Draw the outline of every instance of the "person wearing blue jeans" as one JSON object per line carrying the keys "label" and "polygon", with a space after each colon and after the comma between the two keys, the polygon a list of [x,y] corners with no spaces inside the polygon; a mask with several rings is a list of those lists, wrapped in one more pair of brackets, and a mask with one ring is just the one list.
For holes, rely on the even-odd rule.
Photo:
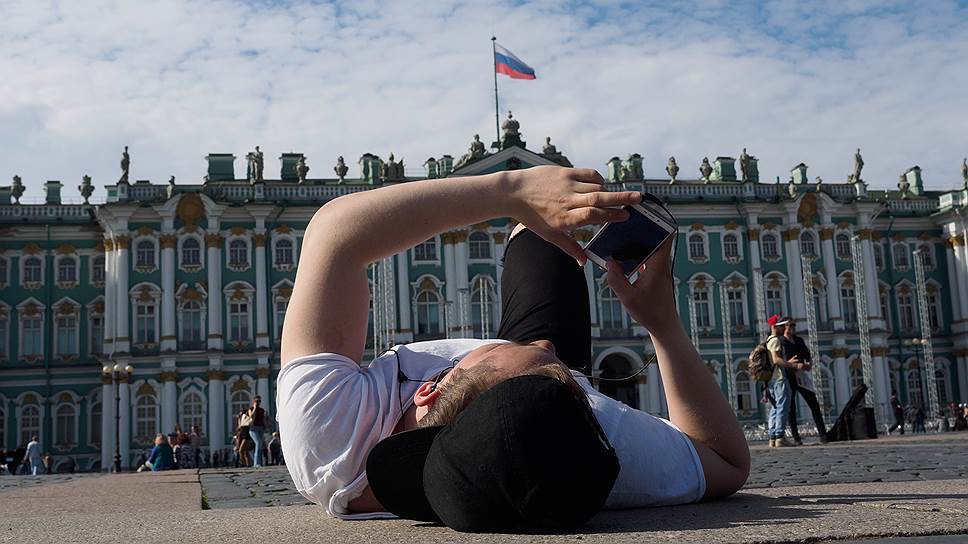
{"label": "person wearing blue jeans", "polygon": [[773,402],[769,415],[768,423],[770,447],[785,447],[793,445],[785,439],[786,425],[793,400],[793,389],[789,381],[784,374],[783,369],[798,370],[809,370],[809,364],[800,362],[798,356],[787,357],[786,348],[782,340],[786,325],[790,318],[782,318],[778,315],[774,315],[768,318],[768,323],[771,327],[771,335],[767,342],[767,348],[772,358],[774,365],[773,375],[769,383],[769,389]]}
{"label": "person wearing blue jeans", "polygon": [[252,405],[249,410],[249,415],[252,419],[252,423],[249,430],[254,446],[253,467],[262,467],[265,463],[263,452],[264,440],[263,433],[265,432],[267,421],[267,413],[261,406],[262,398],[258,395],[252,400]]}
{"label": "person wearing blue jeans", "polygon": [[29,468],[30,474],[35,476],[45,473],[39,442],[39,437],[35,435],[31,437],[31,441],[27,445],[23,461],[23,464]]}

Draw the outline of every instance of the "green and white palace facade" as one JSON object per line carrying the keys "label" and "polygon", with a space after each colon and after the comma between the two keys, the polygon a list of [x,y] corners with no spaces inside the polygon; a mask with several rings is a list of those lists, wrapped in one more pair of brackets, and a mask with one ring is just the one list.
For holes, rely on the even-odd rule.
{"label": "green and white palace facade", "polygon": [[[72,456],[82,471],[110,468],[117,439],[123,466],[130,467],[158,432],[201,426],[206,452],[229,449],[234,417],[258,393],[273,412],[280,337],[305,228],[320,205],[341,195],[429,178],[468,176],[548,164],[571,165],[548,141],[539,152],[528,149],[515,119],[506,120],[502,139],[486,151],[477,139],[465,156],[428,159],[421,170],[404,170],[403,163],[365,153],[351,169],[340,160],[332,177],[307,176],[306,156],[287,152],[263,171],[261,151],[241,160],[230,154],[209,154],[192,183],[121,179],[96,196],[99,203],[65,203],[58,180],[45,182],[45,203],[19,203],[22,182],[0,188],[0,450],[20,447],[35,433],[59,465]],[[765,419],[759,386],[747,375],[745,358],[764,333],[767,314],[792,314],[806,337],[808,313],[815,317],[819,385],[827,413],[835,415],[866,376],[881,424],[892,388],[909,404],[928,405],[930,383],[936,387],[936,405],[968,400],[968,249],[965,245],[968,192],[955,174],[949,191],[925,191],[919,167],[904,171],[898,190],[874,190],[858,177],[838,182],[808,180],[805,165],[796,165],[788,182],[759,182],[755,159],[744,154],[742,177],[737,159],[721,156],[697,169],[697,159],[672,181],[662,161],[646,165],[638,154],[605,163],[609,190],[646,190],[667,201],[680,225],[675,273],[680,312],[709,368],[734,403],[739,419],[753,427]],[[464,335],[492,336],[499,321],[502,256],[513,221],[500,219],[448,231],[386,260],[373,272],[374,299],[367,360],[388,344]],[[654,351],[646,330],[629,318],[595,266],[584,268],[590,297],[593,376],[619,378],[636,372]],[[660,414],[666,411],[658,368],[653,364],[628,382],[599,382],[600,389],[627,404]],[[924,305],[920,304],[915,252],[922,256]],[[132,374],[104,375],[104,365],[133,366]],[[857,315],[858,289],[868,301],[866,315]],[[863,279],[855,276],[854,253],[863,264]],[[935,380],[927,376],[926,356],[932,356]],[[592,230],[576,233],[589,240]]]}

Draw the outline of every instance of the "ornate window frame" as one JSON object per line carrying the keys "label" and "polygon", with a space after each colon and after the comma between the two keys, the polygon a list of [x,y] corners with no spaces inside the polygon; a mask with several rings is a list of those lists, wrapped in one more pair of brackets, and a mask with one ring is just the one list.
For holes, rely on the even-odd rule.
{"label": "ornate window frame", "polygon": [[[922,250],[922,255],[927,254],[927,262],[924,266],[924,270],[928,272],[934,271],[937,267],[937,257],[935,249],[935,244],[926,240],[920,240],[915,244],[916,247],[915,251]],[[925,260],[923,256],[922,256],[922,264]],[[912,255],[912,265],[913,263],[913,253]]]}
{"label": "ornate window frame", "polygon": [[[911,269],[913,258],[908,242],[904,239],[893,239],[890,245],[891,251],[891,262],[894,269],[900,272],[905,272]],[[898,262],[898,257],[903,254],[905,262],[900,264]],[[898,251],[899,245],[903,249],[903,253]]]}
{"label": "ornate window frame", "polygon": [[[886,269],[886,258],[885,245],[882,239],[876,241],[872,241],[872,247],[874,255],[875,267],[879,273]],[[878,263],[878,258],[880,259],[880,263]]]}
{"label": "ornate window frame", "polygon": [[[55,250],[54,259],[54,275],[55,285],[60,289],[70,289],[78,286],[80,282],[81,266],[81,260],[76,248],[68,244],[63,244]],[[73,279],[61,279],[61,265],[69,261],[73,263]]]}
{"label": "ornate window frame", "polygon": [[[144,350],[150,350],[157,349],[160,345],[161,298],[162,294],[162,290],[156,285],[150,282],[141,282],[132,287],[129,291],[129,299],[131,307],[130,311],[132,331],[131,330],[132,345]],[[154,336],[155,342],[139,342],[138,333],[139,329],[137,311],[139,304],[147,305],[150,301],[154,307]]]}
{"label": "ornate window frame", "polygon": [[[821,257],[820,238],[817,232],[812,228],[802,228],[798,237],[798,243],[800,247],[801,255],[811,260],[816,259]],[[813,247],[813,251],[811,253],[807,253],[804,249],[804,238],[809,238]]]}
{"label": "ornate window frame", "polygon": [[[272,263],[273,268],[278,271],[282,271],[286,272],[295,270],[297,261],[298,251],[298,244],[296,236],[291,233],[274,233],[270,240],[270,247]],[[287,241],[291,243],[291,247],[292,257],[289,263],[281,262],[277,257],[277,244],[282,241]]]}
{"label": "ornate window frame", "polygon": [[[31,243],[26,246],[20,255],[18,260],[19,278],[21,287],[28,290],[33,290],[41,288],[44,284],[45,280],[46,270],[45,262],[46,258],[46,253],[35,244]],[[26,280],[26,266],[28,261],[36,258],[39,262],[39,280],[33,281]]]}
{"label": "ornate window frame", "polygon": [[44,423],[46,415],[46,398],[34,391],[25,391],[16,397],[15,402],[15,417],[17,422],[16,437],[17,442],[19,442],[24,432],[24,424],[23,412],[26,407],[31,406],[36,406],[38,414],[38,427],[36,433],[41,444],[46,444],[45,426]]}
{"label": "ornate window frame", "polygon": [[778,290],[780,294],[781,317],[789,314],[788,278],[782,272],[776,271],[772,271],[764,275],[763,281],[764,293],[764,304],[767,306],[763,309],[769,314],[772,313],[769,309],[769,300],[766,294],[767,290]]}
{"label": "ornate window frame", "polygon": [[[89,284],[98,289],[104,288],[107,279],[106,264],[107,259],[105,253],[102,251],[96,251],[88,257],[88,264]],[[96,271],[98,267],[96,265],[98,258],[101,262],[102,278],[99,282],[96,277]]]}
{"label": "ornate window frame", "polygon": [[[926,299],[928,310],[929,325],[931,313],[935,313],[937,317],[937,325],[931,327],[932,333],[939,333],[945,328],[944,309],[941,296],[943,286],[933,278],[929,278],[925,283]],[[934,304],[931,301],[932,294],[934,298]]]}
{"label": "ornate window frame", "polygon": [[[410,255],[410,263],[413,265],[429,265],[438,266],[441,264],[442,244],[442,239],[441,235],[435,235],[409,249]],[[434,241],[434,258],[430,259],[417,259],[416,248],[432,240]]]}
{"label": "ornate window frame", "polygon": [[438,315],[438,324],[437,331],[430,331],[424,334],[432,335],[446,333],[446,327],[450,325],[446,321],[446,310],[447,304],[446,295],[442,290],[445,283],[432,274],[423,274],[411,283],[412,294],[411,303],[412,321],[415,334],[419,334],[418,307],[418,300],[419,295],[426,291],[432,292],[437,297]]}
{"label": "ornate window frame", "polygon": [[197,394],[201,400],[201,422],[200,427],[203,437],[207,436],[208,408],[208,398],[206,394],[206,383],[198,377],[186,378],[178,383],[179,391],[177,402],[177,407],[176,422],[181,425],[184,432],[190,433],[190,427],[184,420],[185,416],[184,409],[186,397],[190,394]]}
{"label": "ornate window frame", "polygon": [[[837,296],[840,303],[841,313],[841,317],[845,327],[849,329],[856,329],[861,316],[857,315],[857,288],[853,269],[841,271],[837,276]],[[845,303],[844,294],[844,289],[851,289],[853,304],[852,307]],[[853,321],[848,321],[848,307],[851,307]]]}
{"label": "ornate window frame", "polygon": [[[471,231],[468,235],[467,243],[468,251],[468,263],[493,263],[493,256],[495,252],[493,238],[488,231],[481,229]],[[473,242],[480,244],[481,240],[473,240],[471,239],[477,235],[483,235],[485,239],[487,250],[487,255],[483,257],[474,257],[471,251],[472,243]]]}
{"label": "ornate window frame", "polygon": [[879,303],[881,308],[882,316],[888,331],[893,331],[894,327],[893,321],[892,319],[893,311],[891,307],[891,295],[892,287],[884,281],[879,280],[878,285],[878,289]]}
{"label": "ornate window frame", "polygon": [[[87,432],[83,442],[87,447],[98,449],[103,446],[104,437],[103,420],[104,400],[101,395],[101,388],[97,387],[91,391],[85,399],[87,408],[84,412],[84,417],[87,422]],[[100,428],[100,443],[96,443],[93,439],[93,430],[95,427]],[[101,412],[95,419],[95,412],[94,407],[100,404]]]}
{"label": "ornate window frame", "polygon": [[[898,329],[903,333],[912,333],[919,328],[916,292],[915,286],[908,279],[903,279],[894,286],[895,300],[895,307],[898,317]],[[909,298],[911,321],[909,326],[905,326],[904,319],[905,312],[902,311],[902,297]]]}
{"label": "ornate window frame", "polygon": [[[608,286],[605,275],[597,280],[598,287],[595,293],[595,298],[597,306],[598,319],[598,323],[600,330],[609,331],[613,331],[629,329],[632,325],[632,321],[631,317],[619,300],[617,294]],[[610,290],[615,298],[609,298],[609,303],[616,302],[621,313],[621,322],[619,327],[605,327],[603,307],[605,300],[604,294],[606,290]]]}
{"label": "ornate window frame", "polygon": [[11,325],[13,316],[11,307],[2,301],[0,301],[0,362],[5,362],[10,360],[11,352],[10,348],[11,330]]}
{"label": "ornate window frame", "polygon": [[[131,242],[131,268],[136,272],[143,274],[149,274],[158,270],[160,258],[159,239],[152,234],[139,233]],[[138,265],[139,246],[145,242],[152,244],[152,262],[146,265]]]}
{"label": "ornate window frame", "polygon": [[[848,228],[842,227],[838,227],[835,231],[832,240],[834,248],[834,255],[837,260],[848,262],[852,260],[851,247],[851,240],[854,232]],[[842,236],[846,236],[847,250],[844,254],[840,249],[839,239]]]}
{"label": "ornate window frame", "polygon": [[[255,296],[256,291],[249,282],[241,281],[235,281],[223,288],[223,294],[225,302],[226,329],[224,338],[233,346],[237,348],[241,348],[252,345],[254,336],[254,328],[253,324]],[[236,339],[232,340],[232,315],[231,306],[233,302],[237,303],[242,302],[246,302],[246,328],[247,334],[245,338]]]}
{"label": "ornate window frame", "polygon": [[[201,284],[197,283],[193,286],[183,282],[177,289],[175,294],[176,302],[176,325],[175,329],[176,343],[179,351],[201,351],[207,348],[207,302],[208,294],[206,290]],[[199,341],[200,347],[185,346],[183,336],[185,318],[184,314],[185,306],[189,302],[199,303],[200,317]]]}
{"label": "ornate window frame", "polygon": [[[53,328],[53,343],[54,351],[53,355],[63,361],[67,361],[78,359],[80,355],[80,349],[81,339],[80,335],[81,329],[81,304],[68,297],[64,297],[56,302],[53,306],[54,311]],[[58,322],[62,318],[74,318],[73,332],[74,340],[73,351],[66,353],[62,353],[60,349],[60,345],[62,330]]]}
{"label": "ornate window frame", "polygon": [[[764,225],[759,237],[759,242],[760,254],[763,261],[770,262],[780,262],[783,258],[783,247],[781,234],[775,225]],[[776,251],[775,255],[768,255],[766,251],[767,244],[766,240],[768,236],[772,241],[771,243],[775,245]]]}
{"label": "ornate window frame", "polygon": [[[281,341],[282,324],[279,320],[277,303],[281,302],[285,302],[287,311],[293,288],[293,283],[288,279],[282,279],[271,288],[272,302],[272,334],[277,341]],[[370,304],[369,312],[372,313],[372,304]],[[371,303],[372,301],[372,289],[371,291]]]}
{"label": "ornate window frame", "polygon": [[[224,239],[225,265],[227,269],[237,272],[244,272],[248,270],[252,267],[252,240],[244,230],[233,229]],[[231,258],[233,249],[233,244],[239,242],[243,243],[245,247],[245,261],[242,263],[233,262]]]}
{"label": "ornate window frame", "polygon": [[[183,232],[178,235],[176,251],[177,251],[178,268],[182,271],[188,273],[199,272],[205,268],[207,254],[206,243],[204,237],[194,230],[191,232]],[[186,264],[184,257],[184,243],[190,239],[194,240],[198,245],[199,259],[198,264]]]}
{"label": "ornate window frame", "polygon": [[731,323],[733,332],[742,332],[747,330],[751,327],[750,318],[750,314],[748,304],[748,279],[742,274],[737,271],[735,271],[722,280],[725,289],[727,300],[720,301],[721,304],[726,304],[728,313],[729,293],[739,293],[740,300],[742,304],[742,315],[744,322],[740,326],[735,323]]}
{"label": "ornate window frame", "polygon": [[[30,363],[38,360],[44,357],[46,338],[45,325],[44,327],[46,307],[33,297],[31,297],[16,305],[18,326],[18,359]],[[25,338],[24,331],[24,325],[27,317],[32,319],[39,318],[40,322],[40,353],[25,356],[24,342]]]}
{"label": "ornate window frame", "polygon": [[[55,395],[56,402],[52,408],[52,430],[54,437],[53,444],[53,448],[61,452],[67,452],[77,447],[81,442],[79,433],[81,413],[80,397],[75,393],[71,391],[63,391]],[[65,443],[58,442],[59,435],[61,430],[59,421],[59,410],[64,407],[68,407],[73,410],[73,429],[70,429],[73,434],[73,441]]]}
{"label": "ornate window frame", "polygon": [[[131,416],[131,430],[130,437],[132,441],[146,446],[154,440],[156,434],[161,432],[162,398],[162,393],[163,387],[155,380],[140,380],[131,384],[130,405],[129,407]],[[154,401],[153,405],[154,409],[154,430],[149,432],[144,436],[138,436],[138,428],[140,420],[138,412],[139,400],[145,397],[152,397]],[[153,404],[147,404],[148,408]]]}
{"label": "ornate window frame", "polygon": [[708,323],[704,325],[699,322],[699,311],[695,317],[699,333],[709,333],[715,329],[717,325],[716,315],[714,310],[717,306],[715,303],[715,289],[716,281],[712,276],[704,272],[699,272],[690,277],[687,283],[690,297],[693,301],[692,307],[687,307],[687,311],[692,311],[696,307],[695,298],[697,293],[701,291],[705,292],[708,297],[704,302],[707,306],[708,319]]}
{"label": "ornate window frame", "polygon": [[[99,295],[85,306],[87,314],[86,327],[86,336],[88,344],[88,353],[92,356],[103,354],[104,335],[106,334],[106,327],[105,304],[104,295]],[[93,320],[97,318],[101,320],[101,324],[102,332],[100,345],[95,349]]]}
{"label": "ornate window frame", "polygon": [[[686,251],[689,262],[696,264],[702,264],[708,262],[710,258],[709,243],[709,237],[703,226],[699,224],[694,224],[688,232],[686,236]],[[694,237],[698,237],[701,242],[702,255],[694,256],[692,250]]]}
{"label": "ornate window frame", "polygon": [[[737,264],[743,261],[745,256],[743,244],[742,242],[743,238],[738,227],[730,228],[727,226],[725,230],[720,233],[721,257],[723,261],[732,264]],[[734,236],[737,252],[736,256],[732,257],[727,256],[726,249],[726,236]]]}

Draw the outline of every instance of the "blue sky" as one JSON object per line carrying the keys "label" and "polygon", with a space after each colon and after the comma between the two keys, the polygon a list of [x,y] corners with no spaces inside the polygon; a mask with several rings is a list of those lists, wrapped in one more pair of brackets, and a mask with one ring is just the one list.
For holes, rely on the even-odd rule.
{"label": "blue sky", "polygon": [[238,0],[141,2],[82,0],[73,2],[0,0],[0,184],[19,173],[36,199],[44,179],[61,179],[72,197],[82,175],[91,174],[99,186],[116,181],[121,147],[131,145],[132,177],[162,183],[172,174],[180,182],[198,182],[204,174],[206,152],[235,152],[240,173],[245,152],[259,144],[270,159],[266,170],[276,172],[279,153],[305,152],[313,175],[330,176],[337,156],[343,155],[352,167],[363,152],[402,157],[415,173],[427,157],[463,153],[476,132],[489,142],[494,130],[490,35],[536,69],[537,81],[500,80],[502,110],[512,109],[531,148],[539,149],[546,135],[578,165],[602,169],[611,155],[644,154],[646,174],[661,177],[668,157],[674,155],[686,174],[694,175],[703,156],[738,155],[743,146],[759,158],[763,178],[788,177],[790,168],[802,161],[826,181],[842,181],[851,170],[853,149],[863,148],[866,180],[874,187],[894,187],[900,172],[918,163],[930,188],[960,185],[959,163],[968,152],[968,4],[956,2],[781,1],[773,2],[462,1],[404,2],[243,2]]}

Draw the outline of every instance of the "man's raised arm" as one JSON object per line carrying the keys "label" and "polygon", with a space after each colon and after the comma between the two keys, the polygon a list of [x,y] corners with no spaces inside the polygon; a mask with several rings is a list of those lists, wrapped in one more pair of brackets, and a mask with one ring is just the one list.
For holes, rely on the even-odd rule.
{"label": "man's raised arm", "polygon": [[360,361],[364,350],[369,295],[365,269],[370,263],[413,246],[443,231],[499,217],[512,217],[583,263],[585,258],[580,246],[566,232],[582,225],[625,220],[627,213],[613,207],[640,202],[640,194],[633,192],[603,192],[601,175],[593,170],[546,167],[463,178],[448,178],[407,183],[339,197],[320,208],[308,225],[302,245],[293,293],[287,312],[282,338],[282,364],[299,357],[324,352],[341,354],[355,361]]}

